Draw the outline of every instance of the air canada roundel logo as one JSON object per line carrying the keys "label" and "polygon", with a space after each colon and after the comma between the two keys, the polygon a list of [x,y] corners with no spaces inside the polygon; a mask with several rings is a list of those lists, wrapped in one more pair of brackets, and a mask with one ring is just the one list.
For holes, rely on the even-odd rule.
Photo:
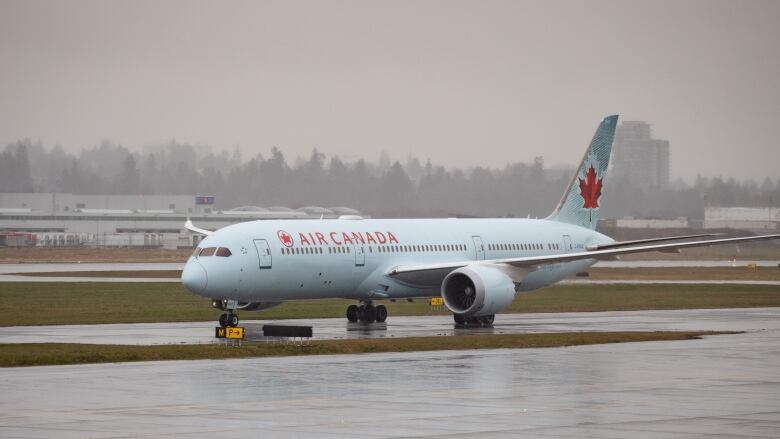
{"label": "air canada roundel logo", "polygon": [[277,235],[282,244],[286,246],[287,247],[292,247],[294,243],[291,235],[285,231],[281,230],[277,231]]}

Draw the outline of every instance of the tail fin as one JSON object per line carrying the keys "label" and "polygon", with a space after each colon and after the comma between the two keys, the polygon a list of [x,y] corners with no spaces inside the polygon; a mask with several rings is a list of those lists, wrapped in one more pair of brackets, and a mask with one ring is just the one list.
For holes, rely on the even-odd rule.
{"label": "tail fin", "polygon": [[603,118],[577,170],[557,207],[547,219],[595,229],[598,221],[603,180],[608,168],[618,116],[614,115]]}

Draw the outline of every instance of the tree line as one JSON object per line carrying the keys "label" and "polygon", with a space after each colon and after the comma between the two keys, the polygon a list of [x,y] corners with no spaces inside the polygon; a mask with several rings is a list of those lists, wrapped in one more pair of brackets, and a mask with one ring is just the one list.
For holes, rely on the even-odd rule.
{"label": "tree line", "polygon": [[[239,150],[214,152],[207,146],[173,142],[147,147],[142,153],[108,141],[74,154],[64,151],[60,146],[46,147],[42,143],[24,140],[8,145],[0,155],[0,192],[53,192],[87,194],[186,194],[215,195],[217,209],[228,209],[243,205],[300,207],[313,205],[326,207],[347,206],[377,217],[507,216],[514,217],[544,217],[554,208],[571,177],[572,169],[547,169],[541,156],[532,163],[510,163],[501,168],[475,166],[468,169],[448,168],[412,157],[393,161],[385,153],[376,161],[364,160],[346,161],[336,156],[328,157],[315,149],[308,157],[300,157],[290,163],[279,148],[274,147],[267,156],[260,154],[245,159]],[[780,206],[780,181],[765,179],[760,183],[720,177],[708,178],[699,176],[691,186],[679,179],[667,188],[635,188],[628,178],[621,181],[605,181],[602,218],[628,216],[662,218],[686,217],[702,218],[705,206]]]}

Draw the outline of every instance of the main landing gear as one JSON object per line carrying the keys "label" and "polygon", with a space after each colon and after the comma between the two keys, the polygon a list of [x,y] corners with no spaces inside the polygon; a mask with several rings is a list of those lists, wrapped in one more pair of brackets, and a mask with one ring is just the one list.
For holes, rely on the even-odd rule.
{"label": "main landing gear", "polygon": [[475,317],[466,317],[460,314],[453,314],[454,320],[456,327],[492,327],[495,319],[495,315],[491,315]]}
{"label": "main landing gear", "polygon": [[364,323],[385,322],[388,316],[387,308],[383,305],[375,306],[369,301],[359,305],[350,305],[346,311],[346,316],[349,322],[357,322],[359,321]]}

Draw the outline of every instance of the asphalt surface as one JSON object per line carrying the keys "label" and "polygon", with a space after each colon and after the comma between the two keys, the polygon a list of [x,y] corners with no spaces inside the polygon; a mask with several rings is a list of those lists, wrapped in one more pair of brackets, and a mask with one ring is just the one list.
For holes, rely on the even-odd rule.
{"label": "asphalt surface", "polygon": [[[348,323],[346,319],[250,320],[243,320],[240,325],[246,328],[248,339],[262,340],[262,325],[267,324],[304,325],[313,327],[314,339],[341,339],[397,337],[419,337],[474,334],[541,333],[583,331],[599,331],[734,330],[732,316],[740,316],[739,330],[758,331],[780,320],[780,308],[751,308],[747,309],[669,310],[562,313],[498,314],[493,328],[455,329],[451,316],[390,316],[386,323]],[[180,323],[161,323],[1,327],[0,332],[0,343],[76,343],[141,345],[218,343],[214,336],[215,322],[184,322]],[[250,311],[239,315],[248,318]]]}
{"label": "asphalt surface", "polygon": [[780,309],[742,309],[732,310],[626,313],[595,313],[513,317],[529,331],[600,329],[724,329],[749,331],[743,334],[714,336],[700,340],[635,343],[540,349],[431,352],[111,364],[0,369],[0,438],[117,438],[140,437],[192,438],[351,438],[419,437],[436,438],[582,438],[780,438]]}

